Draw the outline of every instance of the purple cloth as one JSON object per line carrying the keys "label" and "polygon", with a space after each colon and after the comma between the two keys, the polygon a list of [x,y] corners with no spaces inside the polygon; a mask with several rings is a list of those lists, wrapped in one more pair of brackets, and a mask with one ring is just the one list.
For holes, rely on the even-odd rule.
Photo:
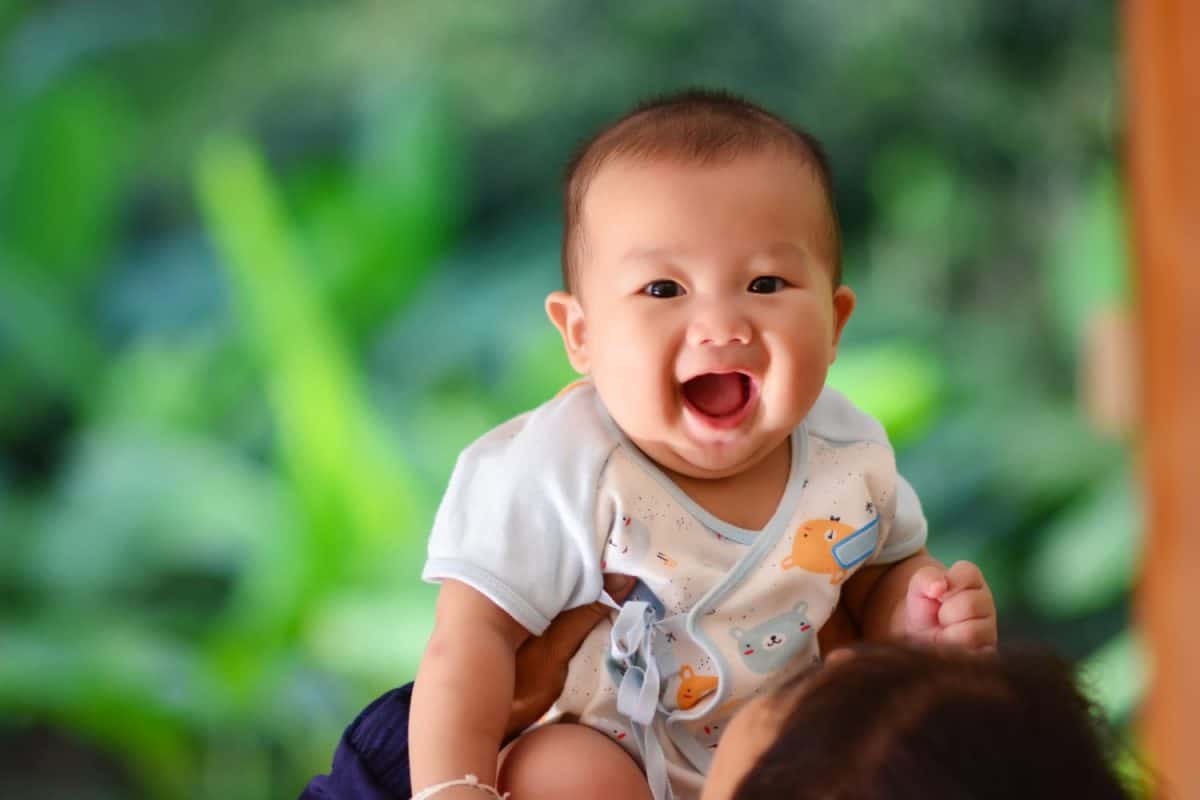
{"label": "purple cloth", "polygon": [[345,730],[335,753],[330,774],[313,777],[300,796],[300,800],[408,800],[411,796],[408,739],[408,724],[413,684],[386,693],[368,705]]}

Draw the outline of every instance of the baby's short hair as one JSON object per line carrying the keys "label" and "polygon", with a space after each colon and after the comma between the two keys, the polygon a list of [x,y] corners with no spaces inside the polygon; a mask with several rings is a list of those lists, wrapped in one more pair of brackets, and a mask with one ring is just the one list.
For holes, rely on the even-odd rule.
{"label": "baby's short hair", "polygon": [[619,158],[676,160],[691,164],[720,162],[774,148],[801,161],[812,170],[825,195],[829,216],[829,230],[834,258],[834,286],[841,283],[841,241],[832,190],[832,172],[824,149],[814,136],[749,101],[728,92],[699,89],[690,89],[642,102],[632,110],[585,141],[569,161],[564,180],[564,224],[561,256],[564,288],[571,292],[582,245],[581,232],[582,204],[591,181],[607,162]]}

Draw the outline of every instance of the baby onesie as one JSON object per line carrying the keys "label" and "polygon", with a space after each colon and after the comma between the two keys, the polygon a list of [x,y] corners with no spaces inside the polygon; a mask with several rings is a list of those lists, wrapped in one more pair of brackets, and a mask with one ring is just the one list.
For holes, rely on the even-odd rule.
{"label": "baby onesie", "polygon": [[741,705],[763,689],[820,658],[816,634],[836,607],[844,580],[865,564],[891,563],[918,552],[925,543],[926,525],[914,492],[896,472],[893,453],[881,426],[828,386],[791,437],[791,471],[782,497],[768,523],[758,532],[737,527],[716,518],[685,494],[618,429],[589,382],[487,433],[461,454],[436,518],[423,577],[428,580],[456,579],[474,587],[537,636],[560,612],[601,598],[603,572],[630,574],[639,580],[633,594],[588,636],[571,661],[563,692],[539,725],[573,719],[608,734],[642,763],[655,799],[697,797],[725,722]]}

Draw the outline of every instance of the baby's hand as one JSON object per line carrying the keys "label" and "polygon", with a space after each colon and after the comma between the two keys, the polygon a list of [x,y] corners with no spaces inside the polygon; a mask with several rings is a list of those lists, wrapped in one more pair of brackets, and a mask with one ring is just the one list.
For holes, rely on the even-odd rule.
{"label": "baby's hand", "polygon": [[971,562],[959,561],[947,569],[927,565],[914,573],[909,582],[906,599],[906,633],[911,640],[929,644],[961,646],[969,650],[985,650],[995,648],[997,641],[996,611],[992,595],[978,567]]}

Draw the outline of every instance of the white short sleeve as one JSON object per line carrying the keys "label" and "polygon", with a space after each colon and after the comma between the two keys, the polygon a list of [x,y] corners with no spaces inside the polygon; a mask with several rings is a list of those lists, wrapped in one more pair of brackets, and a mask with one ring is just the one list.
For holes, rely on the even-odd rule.
{"label": "white short sleeve", "polygon": [[901,476],[896,475],[896,506],[894,515],[884,548],[872,559],[873,563],[892,563],[911,556],[925,546],[927,537],[927,524],[918,498],[912,486]]}
{"label": "white short sleeve", "polygon": [[597,518],[605,513],[596,502],[600,475],[617,442],[591,385],[584,385],[496,428],[467,448],[460,456],[435,519],[422,578],[430,582],[457,579],[484,594],[534,635],[540,635],[555,616],[567,609],[597,600],[602,590],[600,554],[607,529]]}
{"label": "white short sleeve", "polygon": [[[927,535],[927,525],[918,497],[909,483],[901,476],[895,473],[891,446],[883,426],[875,419],[859,409],[844,395],[830,387],[825,387],[807,418],[810,431],[828,441],[839,442],[871,442],[888,448],[890,466],[881,486],[889,486],[890,474],[895,474],[894,511],[883,548],[871,559],[871,563],[891,563],[911,556],[925,546]],[[884,511],[884,525],[889,515]]]}

